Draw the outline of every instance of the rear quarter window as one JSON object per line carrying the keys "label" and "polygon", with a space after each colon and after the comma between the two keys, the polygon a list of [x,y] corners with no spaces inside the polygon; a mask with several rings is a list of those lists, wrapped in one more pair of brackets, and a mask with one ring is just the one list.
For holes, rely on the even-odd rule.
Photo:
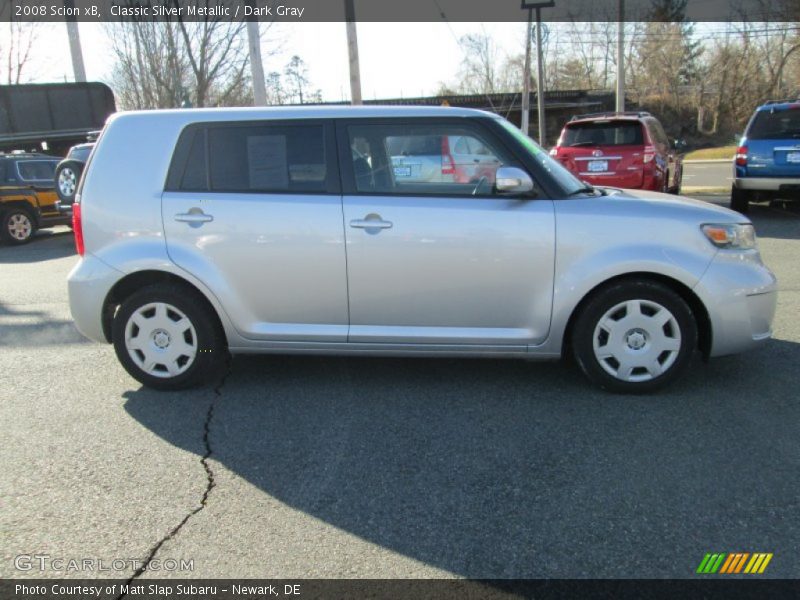
{"label": "rear quarter window", "polygon": [[25,181],[49,181],[53,180],[57,161],[51,160],[21,160],[17,162],[17,168],[20,178]]}

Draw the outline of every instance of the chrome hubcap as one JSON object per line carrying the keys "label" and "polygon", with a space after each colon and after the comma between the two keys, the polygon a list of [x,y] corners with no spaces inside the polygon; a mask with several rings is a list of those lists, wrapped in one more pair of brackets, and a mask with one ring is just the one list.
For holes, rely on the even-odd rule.
{"label": "chrome hubcap", "polygon": [[175,307],[166,303],[157,302],[145,305],[136,310],[127,321],[125,332],[125,341],[128,354],[137,366],[150,375],[163,378],[174,377],[183,373],[193,364],[197,353],[197,335],[193,325],[186,315]]}
{"label": "chrome hubcap", "polygon": [[23,213],[15,213],[9,217],[7,226],[9,234],[14,238],[21,241],[26,239],[32,234],[32,224],[28,216]]}
{"label": "chrome hubcap", "polygon": [[615,378],[630,382],[639,382],[651,380],[666,372],[676,361],[681,347],[681,332],[677,321],[674,316],[668,309],[656,302],[648,300],[630,300],[618,304],[607,311],[597,323],[593,336],[593,348],[595,356],[602,368]]}
{"label": "chrome hubcap", "polygon": [[76,177],[74,171],[68,167],[60,171],[58,183],[60,191],[67,196],[71,196],[75,192],[76,184]]}

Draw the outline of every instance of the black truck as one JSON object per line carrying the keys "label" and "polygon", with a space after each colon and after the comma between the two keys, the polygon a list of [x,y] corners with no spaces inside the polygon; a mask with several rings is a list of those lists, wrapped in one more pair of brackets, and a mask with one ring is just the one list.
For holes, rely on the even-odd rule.
{"label": "black truck", "polygon": [[73,145],[86,142],[89,134],[101,129],[109,115],[116,111],[113,93],[107,85],[97,82],[82,83],[61,83],[0,85],[0,152],[25,151],[45,152],[51,155],[64,156]]}

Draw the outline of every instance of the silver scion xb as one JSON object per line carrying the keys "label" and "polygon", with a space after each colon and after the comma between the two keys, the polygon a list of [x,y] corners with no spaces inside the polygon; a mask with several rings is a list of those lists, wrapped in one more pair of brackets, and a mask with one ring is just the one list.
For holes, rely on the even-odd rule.
{"label": "silver scion xb", "polygon": [[[620,392],[648,392],[678,377],[695,350],[712,357],[743,351],[769,339],[776,305],[776,279],[760,258],[752,225],[743,215],[705,203],[658,193],[593,188],[575,178],[511,123],[486,112],[449,108],[374,106],[187,110],[122,113],[110,118],[86,169],[73,216],[80,261],[69,276],[70,307],[78,329],[91,340],[112,343],[125,370],[145,385],[160,389],[184,388],[217,378],[230,353],[286,353],[509,357],[552,360],[571,353],[587,376],[601,387]],[[423,143],[446,152],[454,138],[481,149],[481,169],[447,178],[405,178],[388,146],[411,147]]]}

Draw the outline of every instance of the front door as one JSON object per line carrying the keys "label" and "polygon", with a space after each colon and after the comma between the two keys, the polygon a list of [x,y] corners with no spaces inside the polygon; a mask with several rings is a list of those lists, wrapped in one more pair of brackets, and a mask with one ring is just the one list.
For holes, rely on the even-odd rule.
{"label": "front door", "polygon": [[[463,120],[418,119],[409,123],[357,121],[339,126],[341,155],[349,155],[351,163],[345,162],[343,172],[351,187],[343,196],[350,312],[349,342],[517,346],[520,350],[543,341],[548,336],[551,313],[554,263],[554,212],[552,200],[544,198],[506,198],[494,192],[494,173],[499,165],[519,166],[501,143],[479,124]],[[387,145],[397,145],[396,137],[431,136],[461,136],[487,150],[486,163],[496,165],[475,180],[461,183],[432,175],[430,181],[407,182],[395,176]]]}

